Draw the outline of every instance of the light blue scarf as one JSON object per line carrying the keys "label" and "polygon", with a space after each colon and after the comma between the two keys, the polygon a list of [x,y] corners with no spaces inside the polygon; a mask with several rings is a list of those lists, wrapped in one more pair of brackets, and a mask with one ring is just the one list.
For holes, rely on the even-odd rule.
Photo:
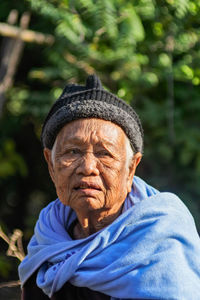
{"label": "light blue scarf", "polygon": [[161,193],[148,185],[138,177],[134,177],[132,190],[125,202],[123,213],[111,224],[102,230],[84,239],[72,240],[67,231],[71,223],[76,217],[75,213],[68,207],[63,205],[58,199],[47,206],[41,212],[35,228],[35,233],[28,246],[28,254],[19,267],[19,273],[22,284],[38,269],[37,284],[49,297],[61,288],[68,281],[75,286],[86,287],[110,295],[112,299],[157,299],[200,300],[200,242],[192,216],[178,197],[170,193]]}

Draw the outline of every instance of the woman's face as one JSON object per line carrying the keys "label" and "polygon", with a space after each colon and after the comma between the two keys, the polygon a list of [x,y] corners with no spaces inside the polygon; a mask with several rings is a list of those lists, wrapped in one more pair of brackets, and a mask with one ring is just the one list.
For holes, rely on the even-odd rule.
{"label": "woman's face", "polygon": [[136,167],[140,160],[141,156],[135,155],[133,161],[131,169],[127,164],[126,155],[126,137],[124,131],[117,125],[109,121],[98,119],[80,119],[69,123],[62,128],[57,137],[52,160],[52,151],[48,149],[44,149],[44,153],[48,164],[51,177],[55,185],[58,197],[63,204],[69,206],[78,213],[85,211],[92,211],[96,210],[100,211],[120,208],[125,199],[127,194],[131,189],[132,181]]}

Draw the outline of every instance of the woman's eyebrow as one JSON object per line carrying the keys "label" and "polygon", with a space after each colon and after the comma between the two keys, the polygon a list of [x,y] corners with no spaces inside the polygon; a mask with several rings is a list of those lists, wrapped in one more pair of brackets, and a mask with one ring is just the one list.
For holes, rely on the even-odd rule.
{"label": "woman's eyebrow", "polygon": [[[69,143],[80,145],[81,145],[86,142],[85,141],[84,137],[81,137],[78,136],[74,137],[70,137],[65,140],[66,142],[66,146]],[[97,145],[104,145],[114,147],[115,145],[115,143],[110,141],[111,140],[104,138],[99,139],[97,142],[94,143]]]}

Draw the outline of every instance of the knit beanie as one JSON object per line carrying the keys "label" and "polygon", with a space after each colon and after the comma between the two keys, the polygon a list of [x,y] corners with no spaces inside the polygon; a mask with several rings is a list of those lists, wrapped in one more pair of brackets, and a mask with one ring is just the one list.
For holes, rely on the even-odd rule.
{"label": "knit beanie", "polygon": [[143,129],[139,117],[130,105],[129,105],[123,100],[119,98],[115,95],[105,90],[102,86],[100,79],[95,75],[89,75],[86,81],[86,85],[84,86],[73,84],[68,84],[64,89],[61,95],[51,108],[45,120],[43,125],[41,139],[43,147],[51,149],[59,132],[63,127],[66,124],[74,120],[86,118],[97,118],[110,121],[118,125],[123,129],[130,141],[130,143],[134,152],[143,152]]}

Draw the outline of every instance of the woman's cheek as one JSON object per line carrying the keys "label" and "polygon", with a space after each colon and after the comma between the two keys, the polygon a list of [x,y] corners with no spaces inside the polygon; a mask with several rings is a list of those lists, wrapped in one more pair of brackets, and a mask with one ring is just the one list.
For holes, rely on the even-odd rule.
{"label": "woman's cheek", "polygon": [[64,181],[64,180],[60,178],[60,180],[58,179],[56,186],[56,191],[59,198],[62,203],[66,204],[68,197],[68,187],[66,183],[66,181]]}

